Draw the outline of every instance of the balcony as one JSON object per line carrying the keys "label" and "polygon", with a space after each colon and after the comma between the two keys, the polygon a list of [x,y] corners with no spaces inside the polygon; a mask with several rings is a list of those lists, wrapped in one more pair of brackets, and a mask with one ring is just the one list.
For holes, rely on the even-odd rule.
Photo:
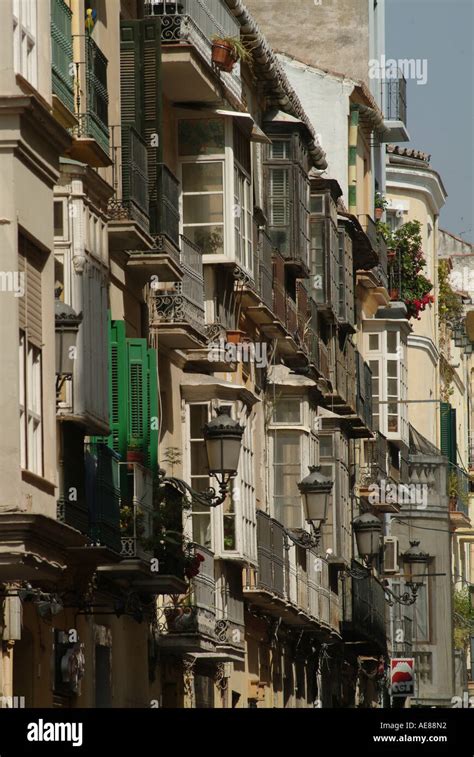
{"label": "balcony", "polygon": [[88,36],[86,40],[85,57],[85,63],[78,65],[80,70],[86,69],[82,77],[82,86],[85,90],[85,97],[82,93],[78,110],[75,114],[78,123],[69,130],[74,138],[73,143],[68,154],[74,159],[94,167],[101,167],[110,166],[112,162],[109,156],[109,135],[108,118],[107,59],[92,38]]}
{"label": "balcony", "polygon": [[[380,487],[396,486],[400,481],[400,476],[388,463],[388,446],[387,439],[377,431],[375,440],[368,441],[365,447],[365,460],[359,469],[358,493],[361,498],[368,499],[372,493],[370,504],[374,511],[379,513],[399,513],[401,508],[398,499],[398,494],[392,496],[395,489],[381,491]],[[406,482],[408,478],[404,477],[402,483]],[[388,491],[392,491],[390,496],[386,496]]]}
{"label": "balcony", "polygon": [[124,559],[133,558],[149,561],[153,556],[153,549],[148,545],[153,535],[153,491],[152,474],[150,470],[136,463],[119,463],[121,484],[120,505],[121,537],[121,555]]}
{"label": "balcony", "polygon": [[[180,253],[179,218],[179,181],[165,164],[156,164],[156,186],[151,186],[149,181],[149,215],[150,232],[153,237],[151,248],[146,250],[133,250],[128,256],[127,267],[139,280],[141,285],[147,283],[154,274],[159,282],[175,282],[181,279],[183,274],[182,261],[193,254],[186,251]],[[144,205],[143,184],[140,189],[140,200]],[[144,171],[137,171],[137,177],[143,179]],[[160,230],[157,235],[153,236],[153,229]],[[138,138],[140,144],[145,144],[143,140]]]}
{"label": "balcony", "polygon": [[163,651],[180,653],[184,651],[189,652],[213,652],[216,648],[216,618],[215,595],[214,560],[213,553],[199,545],[195,545],[195,551],[205,558],[200,564],[199,574],[191,579],[187,593],[176,601],[170,597],[166,598],[164,605],[160,608],[159,613],[163,634],[160,640],[160,646]]}
{"label": "balcony", "polygon": [[120,489],[119,460],[117,455],[104,444],[91,443],[85,445],[85,491],[89,512],[90,536],[94,544],[104,546],[120,554],[121,550],[120,531]]}
{"label": "balcony", "polygon": [[407,123],[407,107],[406,80],[402,72],[398,70],[398,76],[394,79],[388,79],[381,82],[381,99],[384,105],[384,110],[385,126],[389,133],[384,133],[384,142],[408,142],[410,138],[406,127]]}
{"label": "balcony", "polygon": [[355,353],[356,375],[356,400],[355,415],[351,416],[350,419],[352,426],[352,436],[359,438],[371,438],[373,425],[372,408],[372,373],[369,365],[364,360],[360,353],[356,348]]}
{"label": "balcony", "polygon": [[255,224],[254,229],[254,239],[258,240],[255,246],[254,265],[254,279],[249,279],[242,285],[238,284],[242,300],[242,307],[245,307],[247,315],[258,324],[259,320],[259,313],[263,310],[267,312],[272,311],[273,295],[273,265],[272,261],[273,251],[273,245],[267,233],[258,229]]}
{"label": "balcony", "polygon": [[329,589],[328,563],[312,550],[307,552],[293,543],[282,525],[261,511],[257,511],[257,535],[258,569],[247,568],[244,574],[244,595],[249,602],[269,614],[281,618],[286,624],[301,628],[318,626],[323,635],[339,634],[339,597]]}
{"label": "balcony", "polygon": [[[367,578],[361,579],[346,578],[343,599],[343,641],[357,642],[357,654],[378,654],[386,652],[386,638],[387,634],[386,619],[386,604],[384,589],[377,579],[370,574]],[[361,566],[357,561],[353,560],[352,567],[360,570]]]}
{"label": "balcony", "polygon": [[[150,227],[149,216],[147,150],[146,142],[133,127],[128,127],[122,130],[120,167],[121,171],[121,196],[109,199],[108,214],[110,219],[108,224],[109,240],[109,247],[111,252],[115,252],[152,246],[152,240],[149,235]],[[115,129],[112,129],[112,153],[114,157],[121,147],[115,145]],[[118,170],[118,161],[114,158],[114,171]]]}
{"label": "balcony", "polygon": [[181,250],[180,263],[183,274],[182,280],[169,285],[159,283],[157,287],[151,291],[149,305],[150,328],[157,333],[161,344],[176,349],[198,349],[206,343],[204,304],[204,291],[202,261],[202,254],[200,249],[185,237],[181,235]]}
{"label": "balcony", "polygon": [[459,528],[471,528],[471,521],[469,515],[469,477],[468,473],[450,464],[449,469],[449,512],[450,522],[454,529]]}
{"label": "balcony", "polygon": [[[197,101],[203,102],[216,100],[219,95],[215,72],[212,66],[212,41],[214,37],[240,37],[240,23],[231,13],[223,0],[182,0],[178,2],[159,2],[152,0],[145,3],[145,16],[155,16],[161,19],[162,66],[164,95],[173,102]],[[238,62],[231,73],[220,72],[219,78],[232,95],[240,100],[241,91],[240,68]]]}
{"label": "balcony", "polygon": [[119,528],[117,532],[118,540],[116,545],[122,559],[118,564],[100,566],[98,571],[104,577],[132,587],[134,591],[152,594],[160,594],[177,593],[184,590],[186,584],[181,575],[165,574],[167,568],[173,570],[173,566],[159,564],[156,572],[150,565],[154,556],[153,482],[151,470],[137,463],[119,462],[115,453],[101,445],[114,460],[114,494]]}
{"label": "balcony", "polygon": [[71,26],[72,12],[63,0],[52,0],[51,7],[51,40],[53,105],[56,117],[67,128],[73,126],[75,122],[74,113],[74,97],[73,78],[71,74],[71,68],[73,61],[72,36]]}
{"label": "balcony", "polygon": [[380,281],[380,285],[388,288],[387,268],[388,264],[387,247],[385,241],[377,229],[376,223],[370,215],[366,214],[359,214],[358,219],[361,227],[370,246],[374,260],[371,261],[373,267],[377,266],[377,270]]}

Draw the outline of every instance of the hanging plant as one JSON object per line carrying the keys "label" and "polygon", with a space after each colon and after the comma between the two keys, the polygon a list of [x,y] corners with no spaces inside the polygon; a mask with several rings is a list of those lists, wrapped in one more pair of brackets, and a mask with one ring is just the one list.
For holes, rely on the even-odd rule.
{"label": "hanging plant", "polygon": [[390,289],[397,291],[397,295],[407,308],[408,318],[414,318],[420,321],[420,313],[435,301],[431,292],[433,285],[423,272],[427,265],[422,251],[421,224],[417,220],[406,223],[393,232],[387,224],[378,222],[377,227],[378,232],[383,237],[389,250],[396,253],[388,256],[388,272],[390,284]]}
{"label": "hanging plant", "polygon": [[251,66],[253,58],[251,53],[243,43],[239,37],[223,37],[215,36],[212,40],[212,60],[216,67],[226,72],[231,72],[235,64],[239,59],[243,62]]}
{"label": "hanging plant", "polygon": [[463,306],[461,297],[455,292],[450,283],[449,278],[449,265],[447,260],[440,260],[438,267],[438,281],[439,285],[438,308],[440,324],[445,324],[454,327],[460,320],[463,314]]}

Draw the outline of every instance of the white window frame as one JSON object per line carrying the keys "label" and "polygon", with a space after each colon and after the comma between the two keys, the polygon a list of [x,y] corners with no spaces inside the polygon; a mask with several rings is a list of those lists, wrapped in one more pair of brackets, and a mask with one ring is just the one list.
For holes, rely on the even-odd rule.
{"label": "white window frame", "polygon": [[37,0],[13,0],[13,35],[14,57],[14,68],[16,72],[24,77],[32,86],[37,87],[38,79],[38,71],[37,28],[38,6]]}
{"label": "white window frame", "polygon": [[[184,215],[183,210],[184,201],[183,180],[183,165],[190,164],[218,162],[222,165],[223,177],[223,221],[218,223],[187,224],[191,226],[223,226],[223,248],[222,253],[203,253],[203,263],[215,263],[233,260],[252,275],[253,273],[253,193],[252,178],[234,157],[233,129],[233,118],[224,118],[224,153],[212,153],[204,155],[190,156],[182,156],[178,154],[179,168],[178,172],[181,187],[180,196],[180,231],[186,237],[186,227],[183,222]],[[248,194],[245,198],[245,207],[244,212],[245,222],[246,256],[242,259],[238,257],[235,240],[235,213],[237,201],[239,194],[235,185],[235,168],[239,176],[243,177],[248,187]],[[215,192],[194,192],[189,194],[218,194]],[[178,120],[194,120],[179,115]],[[251,150],[251,166],[253,158]]]}
{"label": "white window frame", "polygon": [[[405,401],[408,396],[406,356],[406,348],[403,341],[401,330],[385,328],[381,330],[367,330],[364,334],[364,353],[369,366],[374,362],[378,363],[379,396],[373,390],[372,399],[379,399],[378,413],[373,414],[379,418],[379,431],[389,439],[399,439],[406,440],[408,435],[407,405]],[[394,397],[397,405],[397,429],[389,431],[389,416],[395,415],[389,412],[390,407],[389,400]],[[397,352],[388,352],[388,333],[397,333]],[[397,395],[388,395],[388,382],[391,378],[397,380]],[[378,334],[379,342],[377,349],[370,349],[370,335]],[[388,376],[389,361],[395,361],[397,366],[396,376]]]}
{"label": "white window frame", "polygon": [[43,429],[42,396],[42,351],[27,341],[27,334],[20,330],[19,347],[19,364],[20,370],[19,374],[20,388],[19,394],[20,426],[20,451],[21,467],[41,476],[43,475]]}

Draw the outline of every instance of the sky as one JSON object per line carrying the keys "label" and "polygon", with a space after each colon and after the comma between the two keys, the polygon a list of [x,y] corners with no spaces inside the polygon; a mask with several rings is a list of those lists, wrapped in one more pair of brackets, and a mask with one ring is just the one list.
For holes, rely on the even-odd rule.
{"label": "sky", "polygon": [[386,0],[386,56],[392,58],[427,59],[427,83],[422,85],[413,80],[407,82],[407,125],[411,141],[404,144],[431,154],[431,167],[439,172],[448,194],[446,203],[440,214],[440,226],[467,241],[474,242],[473,224],[474,208],[474,0]]}

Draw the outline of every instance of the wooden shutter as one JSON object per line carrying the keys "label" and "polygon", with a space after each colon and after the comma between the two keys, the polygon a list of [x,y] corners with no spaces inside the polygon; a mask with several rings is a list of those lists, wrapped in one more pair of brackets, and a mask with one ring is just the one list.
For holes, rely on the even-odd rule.
{"label": "wooden shutter", "polygon": [[127,400],[127,371],[125,349],[125,323],[121,321],[111,321],[109,328],[109,394],[110,424],[111,434],[108,441],[108,445],[121,455],[125,456],[127,444],[127,418],[126,414]]}
{"label": "wooden shutter", "polygon": [[147,409],[148,413],[146,421],[147,439],[146,437],[147,447],[147,463],[149,468],[153,471],[157,469],[158,453],[158,429],[152,427],[152,418],[158,418],[158,387],[157,364],[157,351],[153,349],[148,349],[147,354],[148,363],[147,366]]}
{"label": "wooden shutter", "polygon": [[440,425],[441,453],[451,461],[452,441],[452,432],[451,409],[450,403],[441,402],[440,417]]}
{"label": "wooden shutter", "polygon": [[19,239],[18,267],[19,272],[24,274],[24,296],[19,298],[19,318],[20,328],[27,332],[27,340],[40,349],[42,345],[42,285],[41,276],[44,263],[43,254],[28,240],[20,234]]}
{"label": "wooden shutter", "polygon": [[121,157],[122,173],[122,195],[124,199],[129,199],[131,191],[130,160],[131,143],[131,127],[135,128],[139,134],[143,135],[142,113],[143,107],[141,33],[141,22],[137,20],[128,21],[121,21],[120,70],[121,114],[122,133],[121,138],[122,153]]}
{"label": "wooden shutter", "polygon": [[[148,155],[148,167],[150,228],[151,232],[156,234],[160,232],[160,202],[159,181],[160,177],[159,166],[161,162],[162,148],[161,144],[162,126],[162,114],[161,59],[161,23],[159,18],[148,18],[143,20],[143,98],[144,102],[143,113],[144,117],[143,134],[147,145]],[[159,142],[158,146],[152,144],[153,135],[159,135]]]}
{"label": "wooden shutter", "polygon": [[128,395],[128,427],[127,432],[128,440],[135,439],[145,446],[147,437],[147,421],[149,416],[147,382],[148,366],[147,344],[145,339],[138,338],[126,339],[127,351]]}

